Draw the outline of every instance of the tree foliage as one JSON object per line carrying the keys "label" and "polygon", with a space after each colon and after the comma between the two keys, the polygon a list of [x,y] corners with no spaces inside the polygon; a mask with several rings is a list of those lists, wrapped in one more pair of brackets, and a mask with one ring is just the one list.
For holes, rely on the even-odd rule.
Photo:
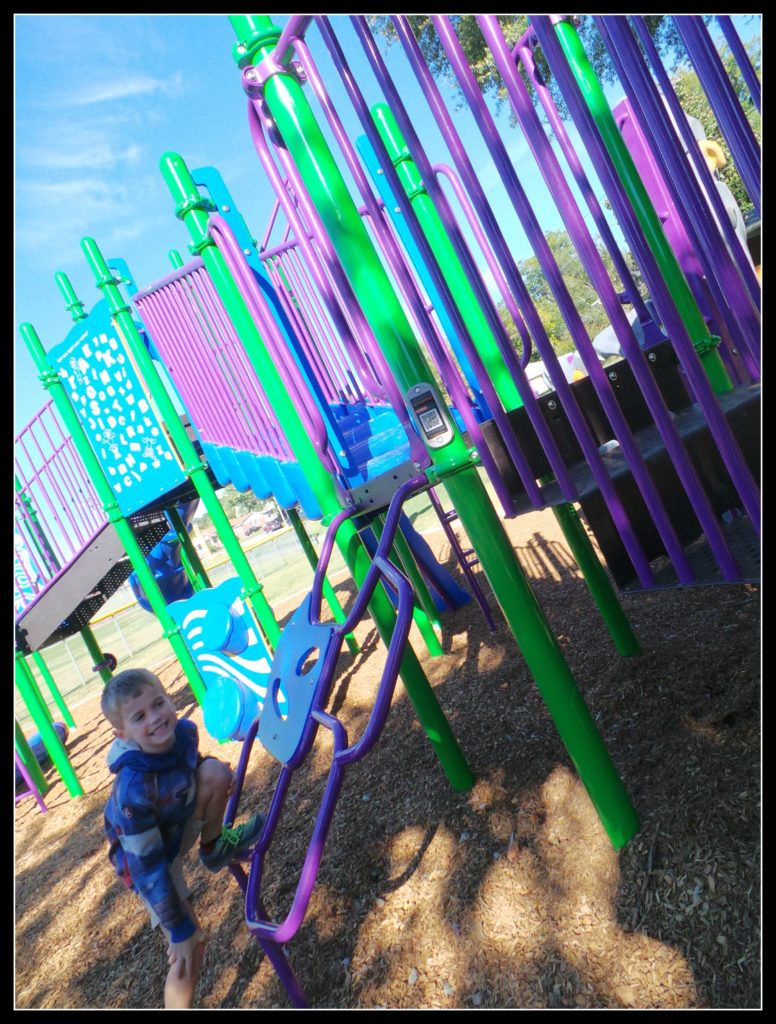
{"label": "tree foliage", "polygon": [[[450,19],[463,50],[483,93],[495,99],[497,110],[507,103],[507,94],[489,49],[480,31],[474,15],[451,15]],[[408,20],[431,72],[435,77],[451,86],[462,104],[463,97],[452,69],[429,15],[408,15]],[[603,85],[615,81],[616,73],[592,17],[583,15],[577,21],[577,30],[595,72]],[[680,50],[680,39],[672,18],[660,15],[644,16],[644,21],[660,53],[668,59],[670,72],[676,67]],[[526,32],[530,20],[527,15],[496,15],[508,46],[513,47]],[[541,52],[536,50],[535,57],[537,65],[559,111],[564,119],[568,118],[567,107]],[[369,18],[370,26],[391,45],[399,38],[389,15],[376,15]]]}
{"label": "tree foliage", "polygon": [[[609,324],[608,316],[580,260],[575,247],[568,233],[562,230],[546,231],[545,236],[573,301],[589,334],[592,339]],[[558,355],[573,351],[576,347],[537,257],[531,257],[518,262],[517,266],[554,349]],[[622,286],[614,270],[611,257],[603,244],[599,242],[598,249],[615,290],[620,290]],[[513,342],[519,350],[523,349],[516,328],[504,305],[499,303],[500,315]],[[642,284],[639,271],[632,259],[626,255],[629,268],[638,287]],[[539,353],[534,349],[531,359],[539,359]]]}

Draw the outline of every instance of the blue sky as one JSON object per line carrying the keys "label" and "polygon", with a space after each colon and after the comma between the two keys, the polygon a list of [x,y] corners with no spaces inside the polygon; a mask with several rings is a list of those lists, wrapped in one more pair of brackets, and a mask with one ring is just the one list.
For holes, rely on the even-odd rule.
{"label": "blue sky", "polygon": [[[160,156],[169,149],[182,155],[190,168],[216,165],[255,238],[261,238],[274,200],[249,136],[245,98],[231,52],[236,39],[227,15],[146,16],[16,15],[15,32],[15,430],[21,429],[47,400],[17,329],[20,322],[32,322],[47,350],[62,340],[73,326],[53,277],[64,270],[88,310],[101,298],[79,247],[83,236],[93,236],[107,259],[124,258],[141,289],[172,270],[167,254],[174,247],[187,259],[188,232],[174,216],[173,202],[158,170]],[[528,150],[517,131],[509,149],[545,229],[561,226],[533,162],[519,159]],[[433,162],[451,162],[422,100],[408,103],[417,118],[415,126]],[[382,98],[368,74],[361,74],[360,48],[345,17],[335,18],[344,48],[371,103]],[[473,127],[463,136],[472,142],[471,157],[486,185],[493,173],[478,132]],[[400,88],[417,89],[414,79],[404,68],[399,46],[387,51],[388,64]],[[327,82],[336,83],[317,31],[313,30],[309,43]],[[519,251],[523,234],[510,210],[503,217],[515,220],[511,233]],[[353,139],[361,132],[354,117],[348,126]],[[332,85],[335,102],[342,94]],[[343,116],[350,109],[337,102]],[[530,255],[525,246],[516,257]],[[273,19],[281,27],[286,17]]]}
{"label": "blue sky", "polygon": [[[227,16],[27,16],[16,17],[15,323],[32,322],[47,350],[64,338],[72,324],[54,280],[55,272],[64,270],[88,310],[100,298],[79,246],[84,235],[94,237],[106,258],[124,258],[141,289],[171,272],[167,252],[177,247],[186,260],[188,233],[173,214],[173,203],[159,172],[159,158],[168,149],[181,153],[190,168],[216,165],[255,237],[261,238],[274,200],[251,142],[246,115],[246,101],[231,53],[236,37]],[[17,329],[16,335],[15,422],[18,431],[47,400]],[[415,102],[416,128],[433,161],[452,162],[440,143],[431,117]],[[358,74],[361,52],[345,18],[336,18],[343,45]],[[397,80],[417,88],[413,77],[402,69],[402,53],[397,45],[388,52],[389,65]],[[475,129],[473,159],[487,184],[490,163]],[[314,29],[309,41],[323,72],[329,67],[325,48]],[[382,99],[368,74],[359,78],[370,102]],[[510,150],[518,161],[525,144],[516,135]],[[351,138],[361,133],[354,117]],[[350,111],[346,103],[338,104],[342,115]]]}

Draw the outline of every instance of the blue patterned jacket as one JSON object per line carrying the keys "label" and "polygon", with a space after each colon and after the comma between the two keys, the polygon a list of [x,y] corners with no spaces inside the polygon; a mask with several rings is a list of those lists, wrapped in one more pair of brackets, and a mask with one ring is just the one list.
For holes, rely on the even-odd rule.
{"label": "blue patterned jacket", "polygon": [[198,761],[198,734],[196,724],[183,718],[176,725],[174,746],[163,754],[144,753],[134,742],[117,739],[108,751],[108,765],[116,777],[104,813],[105,830],[110,845],[108,855],[119,876],[151,905],[174,942],[181,942],[193,934],[197,928],[177,895],[168,868],[179,852],[185,824],[194,810],[196,789],[195,774]]}

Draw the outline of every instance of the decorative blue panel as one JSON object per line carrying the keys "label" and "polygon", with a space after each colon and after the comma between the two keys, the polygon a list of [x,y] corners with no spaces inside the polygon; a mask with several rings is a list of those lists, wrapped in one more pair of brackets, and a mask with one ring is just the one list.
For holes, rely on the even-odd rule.
{"label": "decorative blue panel", "polygon": [[86,434],[114,492],[121,512],[127,517],[147,505],[155,503],[185,480],[178,459],[152,406],[125,344],[113,322],[107,300],[101,300],[86,319],[77,323],[63,342],[49,351],[49,360],[62,378],[69,397],[80,418]]}

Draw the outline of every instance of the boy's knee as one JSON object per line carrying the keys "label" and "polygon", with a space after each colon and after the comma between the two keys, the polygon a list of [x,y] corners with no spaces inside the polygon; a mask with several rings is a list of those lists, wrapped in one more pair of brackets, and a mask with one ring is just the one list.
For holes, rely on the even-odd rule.
{"label": "boy's knee", "polygon": [[209,793],[226,792],[231,785],[234,777],[231,768],[225,763],[211,757],[201,762],[196,772],[197,788],[200,793],[208,792]]}

